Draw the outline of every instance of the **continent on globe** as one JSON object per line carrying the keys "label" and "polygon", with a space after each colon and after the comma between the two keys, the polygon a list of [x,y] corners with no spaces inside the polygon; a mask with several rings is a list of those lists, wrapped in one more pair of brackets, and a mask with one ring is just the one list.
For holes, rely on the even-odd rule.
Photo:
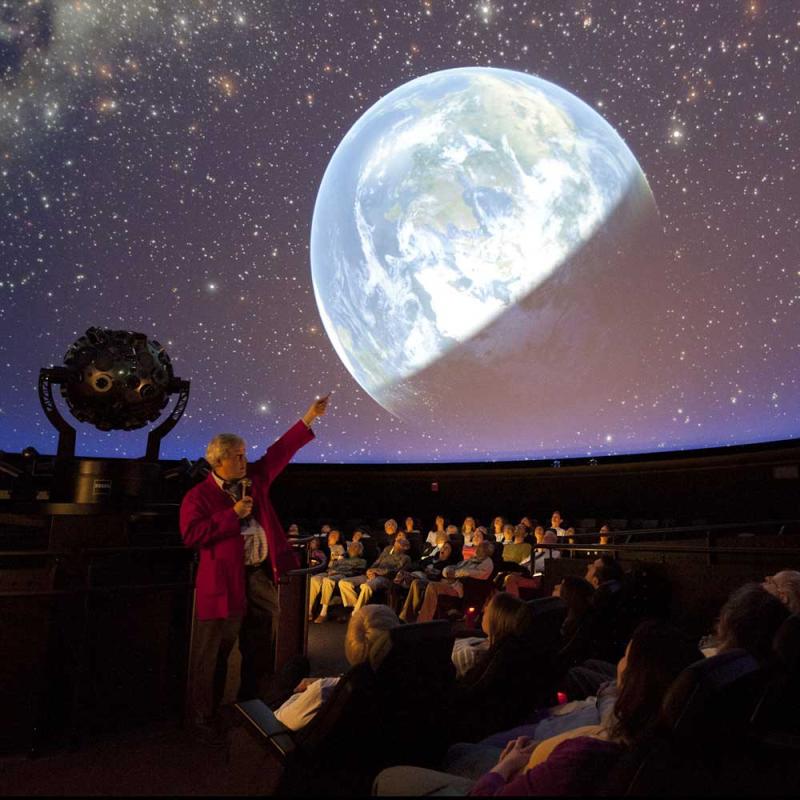
{"label": "continent on globe", "polygon": [[447,422],[447,429],[473,445],[488,445],[505,458],[534,452],[540,438],[552,447],[582,438],[575,421],[592,414],[601,426],[623,438],[643,403],[625,401],[648,393],[646,341],[655,334],[649,321],[662,293],[661,228],[654,198],[634,156],[613,128],[587,104],[550,82],[519,72],[490,68],[461,68],[426,75],[397,88],[365,112],[340,143],[323,177],[314,211],[311,238],[313,288],[324,325],[338,356],[361,386],[388,411],[423,428]]}

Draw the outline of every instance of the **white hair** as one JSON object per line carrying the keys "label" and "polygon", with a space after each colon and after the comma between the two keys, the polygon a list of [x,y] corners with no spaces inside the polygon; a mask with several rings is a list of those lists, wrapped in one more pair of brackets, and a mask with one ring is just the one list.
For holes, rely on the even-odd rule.
{"label": "white hair", "polygon": [[232,450],[245,444],[243,439],[239,435],[228,433],[223,433],[215,435],[207,446],[205,458],[212,468],[218,466],[223,460],[229,456]]}

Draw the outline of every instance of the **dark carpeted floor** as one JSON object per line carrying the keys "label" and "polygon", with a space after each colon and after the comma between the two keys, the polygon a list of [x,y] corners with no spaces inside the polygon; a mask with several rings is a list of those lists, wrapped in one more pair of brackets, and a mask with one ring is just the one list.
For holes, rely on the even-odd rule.
{"label": "dark carpeted floor", "polygon": [[[91,739],[76,751],[59,750],[33,759],[22,756],[7,756],[0,759],[0,795],[117,795],[231,795],[256,792],[266,794],[278,776],[276,765],[269,758],[254,764],[251,755],[246,765],[239,764],[235,754],[226,748],[215,748],[199,744],[189,729],[173,722]],[[339,675],[347,668],[343,644],[346,626],[332,621],[323,624],[312,624],[309,628],[309,656],[312,676]],[[238,668],[238,659],[232,658],[232,668]],[[231,680],[228,694],[236,690]]]}

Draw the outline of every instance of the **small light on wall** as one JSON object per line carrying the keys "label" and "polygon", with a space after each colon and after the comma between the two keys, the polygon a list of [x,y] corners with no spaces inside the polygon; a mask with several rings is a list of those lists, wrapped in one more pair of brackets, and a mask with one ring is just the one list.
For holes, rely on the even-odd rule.
{"label": "small light on wall", "polygon": [[431,491],[434,492],[438,492],[439,490],[439,484],[437,481],[433,481],[432,483],[431,481]]}

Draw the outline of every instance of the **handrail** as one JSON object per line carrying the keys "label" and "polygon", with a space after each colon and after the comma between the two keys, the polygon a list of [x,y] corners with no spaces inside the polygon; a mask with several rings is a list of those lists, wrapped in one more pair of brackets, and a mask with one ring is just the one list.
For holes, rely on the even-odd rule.
{"label": "handrail", "polygon": [[572,545],[564,543],[547,544],[543,543],[537,545],[537,549],[545,549],[567,550],[571,552],[591,552],[612,553],[620,551],[639,552],[717,554],[765,555],[777,555],[800,556],[800,548],[752,547],[725,547],[686,545],[681,546],[680,543],[663,542],[659,543],[602,545],[598,544],[586,545]]}
{"label": "handrail", "polygon": [[[800,526],[800,520],[775,520],[773,521],[720,523],[690,526],[625,530],[613,530],[606,534],[610,537],[639,536],[646,534],[667,534],[701,532],[711,532],[729,529],[748,528],[760,528],[774,526],[784,527],[788,525],[795,525]],[[599,528],[598,531],[572,534],[569,538],[583,538],[600,535]]]}

